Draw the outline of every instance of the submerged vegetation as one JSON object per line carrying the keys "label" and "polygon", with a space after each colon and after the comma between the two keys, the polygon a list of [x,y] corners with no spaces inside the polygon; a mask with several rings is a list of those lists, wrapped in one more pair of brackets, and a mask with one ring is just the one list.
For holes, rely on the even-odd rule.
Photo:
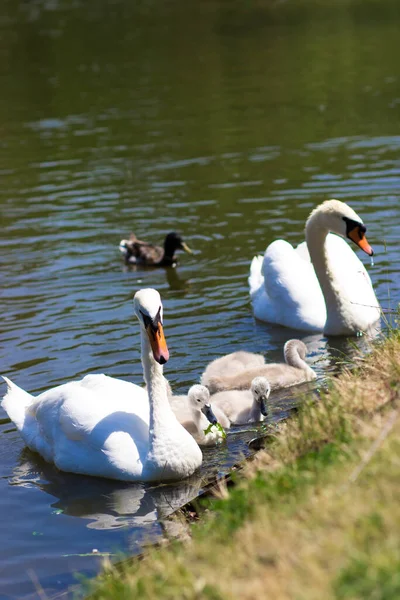
{"label": "submerged vegetation", "polygon": [[261,598],[310,600],[323,598],[387,600],[400,598],[400,502],[400,332],[394,331],[367,356],[360,358],[356,370],[345,370],[316,401],[311,397],[306,399],[297,416],[283,424],[271,441],[241,473],[231,490],[221,485],[216,498],[201,503],[200,511],[210,507],[197,524],[190,526],[190,542],[173,541],[165,547],[151,549],[140,561],[136,559],[117,566],[106,565],[103,574],[89,587],[92,600],[128,598],[247,599]]}

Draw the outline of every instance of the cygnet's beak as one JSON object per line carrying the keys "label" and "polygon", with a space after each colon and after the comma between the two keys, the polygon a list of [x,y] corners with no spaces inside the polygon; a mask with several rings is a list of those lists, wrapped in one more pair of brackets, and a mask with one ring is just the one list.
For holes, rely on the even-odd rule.
{"label": "cygnet's beak", "polygon": [[159,364],[163,365],[168,361],[169,357],[169,353],[167,345],[165,338],[162,324],[160,320],[154,322],[149,322],[146,326],[146,331],[149,338],[150,343],[154,358]]}
{"label": "cygnet's beak", "polygon": [[266,395],[262,395],[259,399],[260,403],[260,407],[261,413],[264,417],[267,417],[269,413],[268,408],[267,401],[268,399]]}
{"label": "cygnet's beak", "polygon": [[215,425],[219,422],[218,421],[213,412],[210,404],[206,404],[201,410],[205,415],[210,423],[214,425]]}
{"label": "cygnet's beak", "polygon": [[193,254],[193,252],[186,243],[182,241],[181,244],[182,249],[186,252],[190,254]]}

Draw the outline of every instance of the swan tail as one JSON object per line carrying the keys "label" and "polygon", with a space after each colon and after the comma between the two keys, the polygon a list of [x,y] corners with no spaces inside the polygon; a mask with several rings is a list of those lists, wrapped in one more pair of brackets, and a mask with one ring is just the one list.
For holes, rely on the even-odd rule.
{"label": "swan tail", "polygon": [[262,254],[254,257],[251,263],[250,268],[250,274],[248,280],[250,291],[250,295],[253,296],[260,288],[260,287],[264,285],[264,277],[262,273],[263,258]]}
{"label": "swan tail", "polygon": [[23,390],[6,377],[2,376],[7,385],[7,392],[2,401],[2,406],[7,413],[10,419],[11,419],[20,431],[23,427],[26,414],[26,409],[32,402],[34,398],[32,395]]}

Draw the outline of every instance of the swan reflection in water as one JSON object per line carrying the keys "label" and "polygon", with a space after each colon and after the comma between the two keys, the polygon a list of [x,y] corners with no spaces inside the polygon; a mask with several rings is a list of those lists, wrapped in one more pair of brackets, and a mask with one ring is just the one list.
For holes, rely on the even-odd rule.
{"label": "swan reflection in water", "polygon": [[23,449],[20,456],[20,464],[14,468],[10,481],[11,485],[35,486],[57,499],[51,505],[52,509],[60,510],[64,514],[89,520],[87,527],[91,529],[113,529],[145,526],[164,519],[176,510],[197,496],[200,492],[203,480],[200,475],[191,477],[183,481],[166,485],[152,485],[140,483],[127,483],[92,477],[88,477],[61,472],[27,449]]}

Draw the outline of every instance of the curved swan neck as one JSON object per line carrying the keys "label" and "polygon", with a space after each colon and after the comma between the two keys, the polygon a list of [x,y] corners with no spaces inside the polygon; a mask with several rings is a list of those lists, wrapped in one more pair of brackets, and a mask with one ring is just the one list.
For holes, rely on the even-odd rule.
{"label": "curved swan neck", "polygon": [[325,301],[327,312],[327,320],[324,331],[328,334],[330,327],[336,331],[339,328],[343,329],[344,334],[349,327],[347,322],[351,316],[346,314],[348,310],[347,302],[347,298],[343,290],[333,274],[328,255],[326,245],[326,239],[329,232],[329,228],[326,223],[326,216],[323,211],[316,210],[307,221],[305,230],[306,240],[311,260],[315,270]]}
{"label": "curved swan neck", "polygon": [[297,340],[290,340],[285,344],[284,351],[285,362],[290,366],[292,366],[304,370],[309,367],[305,361],[305,352],[303,346],[298,343]]}

